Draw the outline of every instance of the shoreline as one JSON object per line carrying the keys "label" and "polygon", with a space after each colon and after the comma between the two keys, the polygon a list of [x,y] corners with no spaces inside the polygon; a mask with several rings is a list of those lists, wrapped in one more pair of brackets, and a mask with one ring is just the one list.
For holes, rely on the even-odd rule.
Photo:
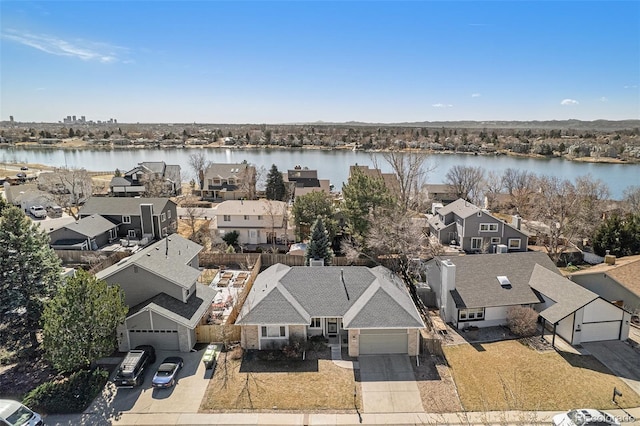
{"label": "shoreline", "polygon": [[560,158],[564,160],[579,163],[626,164],[640,164],[640,159],[625,159],[605,157],[574,157],[567,154],[546,156],[538,154],[521,154],[504,150],[492,152],[466,152],[414,149],[392,150],[372,150],[356,149],[353,145],[336,147],[310,146],[289,147],[278,145],[262,145],[258,146],[248,145],[238,146],[219,143],[212,143],[204,145],[165,145],[161,144],[145,145],[118,145],[100,146],[90,145],[86,143],[70,144],[64,143],[55,145],[45,144],[37,144],[26,142],[12,144],[0,145],[0,149],[8,149],[15,148],[27,150],[66,150],[70,151],[77,150],[104,151],[164,150],[187,149],[219,149],[242,150],[302,150],[325,151],[346,151],[350,150],[368,153],[401,152],[421,152],[431,155],[458,155],[483,156],[506,156],[544,160],[547,159]]}

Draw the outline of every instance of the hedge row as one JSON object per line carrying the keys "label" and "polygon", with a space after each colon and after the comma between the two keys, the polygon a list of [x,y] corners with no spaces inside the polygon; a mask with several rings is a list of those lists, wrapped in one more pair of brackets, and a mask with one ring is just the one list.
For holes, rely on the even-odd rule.
{"label": "hedge row", "polygon": [[102,390],[108,380],[109,374],[106,370],[99,369],[92,371],[85,370],[76,372],[72,374],[66,379],[46,382],[27,393],[22,403],[36,411],[50,414],[67,413],[79,413],[85,410]]}

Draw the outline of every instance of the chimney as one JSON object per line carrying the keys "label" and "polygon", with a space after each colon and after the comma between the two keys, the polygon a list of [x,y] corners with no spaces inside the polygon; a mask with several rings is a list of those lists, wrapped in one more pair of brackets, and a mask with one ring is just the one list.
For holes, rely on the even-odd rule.
{"label": "chimney", "polygon": [[514,215],[512,218],[512,225],[518,230],[522,229],[521,228],[521,224],[522,218],[518,215]]}
{"label": "chimney", "polygon": [[[446,259],[441,262],[442,267],[441,272],[441,283],[440,306],[441,315],[446,322],[451,322],[454,320],[453,316],[454,312],[453,305],[450,301],[450,292],[456,288],[455,282],[456,276],[456,267],[450,259]],[[451,310],[449,308],[451,304]]]}
{"label": "chimney", "polygon": [[604,259],[604,263],[610,265],[615,265],[616,260],[616,256],[610,254],[610,250],[606,250],[606,253]]}

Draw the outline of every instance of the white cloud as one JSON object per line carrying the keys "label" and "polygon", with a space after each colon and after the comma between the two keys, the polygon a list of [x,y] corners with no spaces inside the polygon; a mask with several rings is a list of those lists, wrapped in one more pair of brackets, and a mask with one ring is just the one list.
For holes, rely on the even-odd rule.
{"label": "white cloud", "polygon": [[107,44],[88,41],[79,39],[70,41],[65,40],[52,36],[41,34],[34,34],[26,32],[21,32],[13,30],[7,30],[2,33],[2,38],[16,42],[53,55],[73,57],[86,61],[98,61],[104,63],[109,63],[119,61],[118,52],[124,51],[124,48]]}
{"label": "white cloud", "polygon": [[479,93],[474,93],[470,96],[473,98],[481,97],[481,94]]}
{"label": "white cloud", "polygon": [[450,104],[435,103],[437,104],[433,104],[432,107],[439,108],[449,108],[454,106]]}
{"label": "white cloud", "polygon": [[626,85],[625,84],[624,89],[637,89],[638,87],[638,85]]}
{"label": "white cloud", "polygon": [[603,96],[603,97],[600,98],[600,101],[604,103],[608,102],[608,98],[607,98]]}
{"label": "white cloud", "polygon": [[566,106],[578,105],[580,103],[576,100],[572,99],[565,99],[561,101],[560,104]]}

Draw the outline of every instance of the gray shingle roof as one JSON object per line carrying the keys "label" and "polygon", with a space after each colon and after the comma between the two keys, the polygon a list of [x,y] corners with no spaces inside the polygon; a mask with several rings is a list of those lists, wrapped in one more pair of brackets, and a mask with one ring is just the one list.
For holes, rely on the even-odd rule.
{"label": "gray shingle roof", "polygon": [[223,163],[215,163],[210,165],[206,170],[205,175],[207,178],[216,177],[220,177],[225,178],[233,176],[238,176],[244,173],[247,168],[250,167],[248,164],[242,163],[235,164]]}
{"label": "gray shingle roof", "polygon": [[453,212],[453,213],[462,218],[466,218],[476,213],[482,209],[469,202],[463,199],[459,199],[437,210],[438,214],[446,215]]}
{"label": "gray shingle roof", "polygon": [[95,237],[117,227],[115,224],[99,215],[93,215],[91,216],[85,217],[77,221],[63,226],[65,228],[69,230],[88,237]]}
{"label": "gray shingle roof", "polygon": [[127,317],[131,317],[135,314],[145,310],[149,310],[154,312],[177,323],[192,329],[196,326],[214,299],[217,292],[215,289],[200,284],[196,284],[196,294],[191,296],[186,303],[172,297],[165,293],[161,293],[136,305],[129,310]]}
{"label": "gray shingle roof", "polygon": [[[538,264],[550,271],[557,271],[556,267],[546,254],[538,252],[523,252],[519,253],[469,255],[450,258],[456,268],[456,289],[451,292],[458,308],[474,308],[522,304],[539,303],[539,299],[530,286],[530,281],[534,268]],[[499,282],[496,276],[507,276],[511,284],[511,288],[503,288]]]}
{"label": "gray shingle roof", "polygon": [[165,170],[166,164],[163,160],[159,162],[145,162],[139,163],[141,166],[147,169],[153,173],[163,174]]}
{"label": "gray shingle roof", "polygon": [[236,323],[241,324],[300,324],[309,325],[311,317],[343,317],[344,328],[420,328],[424,325],[406,289],[400,280],[393,277],[388,269],[381,267],[371,269],[364,267],[293,267],[277,264],[267,269],[258,276]]}
{"label": "gray shingle roof", "polygon": [[140,204],[153,204],[154,214],[158,214],[166,209],[168,203],[174,202],[167,198],[140,198],[118,197],[91,197],[86,202],[80,211],[81,216],[94,214],[105,215],[117,215],[140,216]]}
{"label": "gray shingle roof", "polygon": [[176,183],[180,183],[181,179],[181,167],[178,165],[167,165],[165,169],[165,176],[164,174],[165,179],[169,180],[172,182]]}
{"label": "gray shingle roof", "polygon": [[556,323],[599,297],[597,294],[539,265],[535,265],[530,282],[531,287],[556,303],[541,312],[540,315],[548,321],[552,323]]}
{"label": "gray shingle roof", "polygon": [[111,179],[110,183],[110,187],[119,186],[131,186],[132,184],[130,181],[123,177],[119,176],[115,176]]}
{"label": "gray shingle roof", "polygon": [[201,251],[203,247],[176,234],[173,234],[161,240],[101,271],[96,274],[96,278],[103,279],[125,268],[131,267],[133,265],[144,268],[153,274],[160,276],[176,284],[186,288],[190,287],[200,274],[199,270],[188,265],[189,262]]}

